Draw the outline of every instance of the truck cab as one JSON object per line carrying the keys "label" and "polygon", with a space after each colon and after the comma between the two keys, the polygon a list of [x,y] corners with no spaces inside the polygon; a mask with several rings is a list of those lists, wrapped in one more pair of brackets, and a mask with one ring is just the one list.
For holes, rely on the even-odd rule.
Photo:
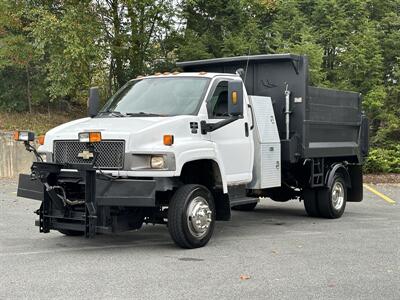
{"label": "truck cab", "polygon": [[[90,116],[61,125],[47,132],[43,142],[37,150],[32,146],[32,134],[21,131],[15,137],[24,142],[28,151],[34,151],[38,161],[33,163],[31,174],[20,174],[18,195],[41,201],[37,223],[41,232],[56,230],[67,235],[83,235],[93,237],[98,233],[109,233],[140,228],[145,223],[166,224],[173,240],[179,247],[192,248],[204,246],[211,238],[216,220],[230,220],[232,207],[239,210],[253,210],[260,196],[267,196],[276,201],[285,201],[298,198],[304,200],[307,214],[337,219],[342,215],[350,194],[354,201],[360,201],[360,172],[362,140],[362,117],[358,106],[353,126],[347,136],[340,134],[345,140],[334,138],[337,143],[328,145],[322,141],[308,141],[305,148],[303,125],[308,121],[303,110],[308,96],[297,81],[304,81],[308,66],[302,56],[262,56],[188,62],[179,65],[185,72],[165,73],[136,78],[127,83],[98,111],[94,108],[99,101],[94,88],[90,102]],[[260,62],[273,65],[272,71],[279,64],[285,72],[276,77],[287,77],[286,81],[279,80],[274,88],[268,77],[257,80],[255,65],[260,69]],[[270,87],[258,92],[254,87],[259,83]],[[307,127],[309,140],[316,129]],[[354,94],[345,94],[352,101]],[[241,67],[247,58],[246,68]],[[317,148],[310,149],[313,142]]]}
{"label": "truck cab", "polygon": [[[54,162],[63,163],[69,162],[84,163],[85,159],[78,156],[80,148],[76,145],[79,133],[88,132],[101,132],[102,142],[94,145],[95,149],[102,147],[97,159],[96,166],[103,169],[103,173],[123,177],[179,177],[187,163],[202,160],[208,160],[216,163],[221,173],[221,187],[227,193],[227,185],[244,184],[252,181],[253,153],[254,145],[250,128],[251,122],[248,98],[244,87],[240,85],[241,99],[235,106],[242,106],[234,116],[229,112],[228,97],[228,87],[230,83],[243,83],[238,75],[210,73],[175,73],[173,74],[157,75],[131,80],[114,95],[96,116],[77,120],[60,126],[49,131],[46,135],[44,145],[40,146],[38,151],[54,158]],[[215,130],[209,129],[221,123],[224,125]]]}

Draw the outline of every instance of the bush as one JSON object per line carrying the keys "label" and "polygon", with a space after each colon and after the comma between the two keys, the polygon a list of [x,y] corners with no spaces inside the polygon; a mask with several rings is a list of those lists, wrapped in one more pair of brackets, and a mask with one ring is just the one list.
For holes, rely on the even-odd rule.
{"label": "bush", "polygon": [[388,148],[375,148],[371,149],[368,157],[364,165],[364,173],[400,173],[400,144],[396,144]]}

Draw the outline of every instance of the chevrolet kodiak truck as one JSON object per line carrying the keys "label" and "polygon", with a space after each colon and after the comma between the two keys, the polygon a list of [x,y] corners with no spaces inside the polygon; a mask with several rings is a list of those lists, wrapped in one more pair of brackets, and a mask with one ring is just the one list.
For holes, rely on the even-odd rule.
{"label": "chevrolet kodiak truck", "polygon": [[98,90],[92,87],[89,100],[89,117],[77,120],[58,126],[39,138],[40,147],[36,150],[33,145],[34,135],[27,131],[15,132],[15,139],[24,142],[27,150],[33,152],[38,160],[31,166],[31,174],[20,174],[17,195],[41,201],[36,224],[44,234],[54,229],[66,235],[84,235],[91,238],[97,234],[139,229],[144,223],[166,224],[174,243],[183,248],[203,247],[210,240],[217,220],[230,220],[231,209],[251,211],[256,207],[259,197],[267,197],[281,203],[295,198],[304,201],[305,210],[310,217],[339,218],[344,213],[346,202],[358,202],[362,200],[362,162],[368,151],[368,122],[361,110],[361,98],[359,93],[341,91],[309,86],[307,57],[287,54],[238,57],[184,62],[176,64],[183,72],[156,74],[131,80],[124,86],[98,111]]}

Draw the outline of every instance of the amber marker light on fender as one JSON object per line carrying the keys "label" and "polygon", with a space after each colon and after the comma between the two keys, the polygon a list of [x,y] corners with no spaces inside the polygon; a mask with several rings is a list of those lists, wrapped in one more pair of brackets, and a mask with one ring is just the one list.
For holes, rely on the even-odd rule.
{"label": "amber marker light on fender", "polygon": [[164,145],[171,146],[174,142],[174,136],[172,135],[164,135],[163,137],[163,141]]}
{"label": "amber marker light on fender", "polygon": [[38,142],[40,145],[44,145],[45,139],[45,135],[41,135],[39,136],[38,137]]}

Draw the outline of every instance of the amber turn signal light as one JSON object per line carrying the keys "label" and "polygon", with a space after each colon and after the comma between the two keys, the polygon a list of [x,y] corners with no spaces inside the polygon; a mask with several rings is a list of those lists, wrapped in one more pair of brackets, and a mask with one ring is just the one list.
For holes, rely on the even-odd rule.
{"label": "amber turn signal light", "polygon": [[232,99],[231,97],[232,101],[232,104],[235,105],[237,104],[238,97],[238,93],[235,91],[233,91],[232,94]]}
{"label": "amber turn signal light", "polygon": [[39,137],[38,135],[38,143],[41,145],[43,145],[45,141],[45,136],[44,135],[40,135]]}
{"label": "amber turn signal light", "polygon": [[171,146],[174,142],[174,136],[172,135],[164,135],[163,137],[163,141],[164,145]]}
{"label": "amber turn signal light", "polygon": [[83,133],[79,133],[79,141],[81,142],[92,143],[101,142],[102,138],[101,136],[101,132],[81,132]]}
{"label": "amber turn signal light", "polygon": [[15,131],[13,135],[13,139],[16,141],[19,141],[19,132],[17,131]]}
{"label": "amber turn signal light", "polygon": [[92,143],[97,142],[101,142],[102,138],[101,136],[101,132],[90,132],[89,137],[89,141]]}

